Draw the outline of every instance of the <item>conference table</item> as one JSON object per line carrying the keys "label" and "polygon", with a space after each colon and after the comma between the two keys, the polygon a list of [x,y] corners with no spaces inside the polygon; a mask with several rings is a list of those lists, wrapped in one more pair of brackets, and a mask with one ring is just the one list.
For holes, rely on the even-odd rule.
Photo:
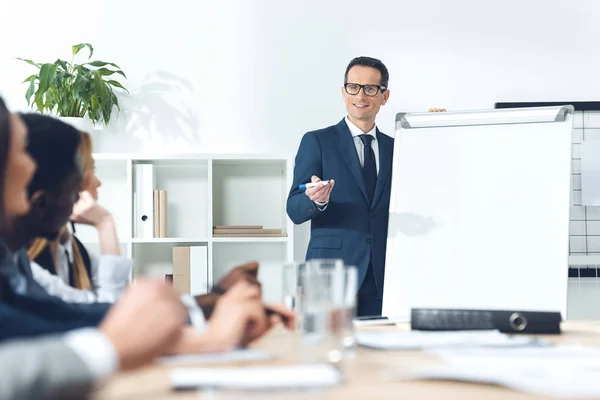
{"label": "conference table", "polygon": [[[242,398],[247,399],[296,399],[300,398],[319,399],[396,399],[400,398],[421,399],[484,399],[488,400],[535,399],[543,398],[514,391],[501,387],[489,385],[443,381],[402,381],[391,379],[389,372],[439,362],[429,354],[419,351],[389,351],[373,350],[359,347],[354,357],[344,361],[343,370],[345,377],[342,385],[309,393],[302,392],[234,394],[230,393],[189,391],[175,392],[170,387],[168,374],[171,367],[156,364],[134,372],[119,374],[107,382],[94,396],[98,399],[220,399]],[[275,329],[255,343],[251,347],[270,350],[274,355],[272,360],[257,362],[238,362],[226,364],[220,363],[212,366],[216,367],[261,365],[266,366],[291,365],[297,362],[298,350],[294,351],[290,334],[282,329]],[[555,343],[570,344],[579,344],[600,347],[600,321],[567,321],[562,324],[563,333],[559,335],[539,336]],[[377,330],[409,330],[408,324],[395,326],[363,327],[358,329]],[[177,366],[195,366],[190,364]],[[211,365],[202,364],[203,368]]]}

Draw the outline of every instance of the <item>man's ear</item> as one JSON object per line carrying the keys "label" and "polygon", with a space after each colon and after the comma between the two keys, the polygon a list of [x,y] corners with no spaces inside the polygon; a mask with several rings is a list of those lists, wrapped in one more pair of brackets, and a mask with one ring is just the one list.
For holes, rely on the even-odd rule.
{"label": "man's ear", "polygon": [[383,98],[382,105],[385,105],[389,99],[390,94],[390,90],[388,88],[383,94],[384,100]]}
{"label": "man's ear", "polygon": [[46,211],[48,204],[48,199],[47,194],[44,190],[39,190],[35,192],[30,196],[30,201],[31,207],[30,214],[39,213],[43,213]]}

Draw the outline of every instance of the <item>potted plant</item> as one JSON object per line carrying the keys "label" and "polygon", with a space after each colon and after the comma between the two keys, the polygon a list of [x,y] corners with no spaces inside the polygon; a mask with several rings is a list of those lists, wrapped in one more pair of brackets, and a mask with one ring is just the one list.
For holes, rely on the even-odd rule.
{"label": "potted plant", "polygon": [[[101,61],[89,61],[93,54],[92,44],[82,43],[72,46],[71,62],[58,59],[53,63],[38,63],[28,59],[18,58],[37,68],[38,72],[26,78],[23,83],[29,83],[25,96],[29,105],[41,112],[52,113],[81,130],[90,132],[93,126],[100,123],[109,124],[114,106],[120,111],[118,99],[113,89],[121,89],[129,93],[119,81],[115,80],[116,74],[126,78],[125,74],[117,64]],[[85,63],[79,64],[74,63],[75,56],[84,48],[89,48],[89,55]]]}

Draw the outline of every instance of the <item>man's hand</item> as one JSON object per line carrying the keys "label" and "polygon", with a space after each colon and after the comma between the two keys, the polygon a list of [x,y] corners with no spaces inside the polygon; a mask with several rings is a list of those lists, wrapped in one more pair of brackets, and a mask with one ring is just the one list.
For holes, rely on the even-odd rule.
{"label": "man's hand", "polygon": [[125,293],[111,309],[101,324],[99,328],[108,338],[114,346],[119,358],[121,370],[130,370],[151,362],[156,357],[166,352],[174,342],[178,341],[187,318],[187,312],[180,300],[179,295],[173,288],[161,282],[145,281],[139,281],[134,285],[129,287]]}
{"label": "man's hand", "polygon": [[245,264],[234,268],[218,282],[217,286],[219,291],[227,291],[236,284],[241,281],[245,281],[253,285],[260,287],[261,285],[257,279],[258,273],[258,262],[249,262]]}
{"label": "man's hand", "polygon": [[246,282],[260,289],[261,285],[257,279],[258,271],[258,262],[250,262],[237,267],[232,270],[224,277],[217,284],[208,294],[196,296],[195,299],[199,307],[201,308],[206,319],[211,318],[216,303],[220,296],[228,291],[233,286],[239,282]]}
{"label": "man's hand", "polygon": [[265,306],[268,311],[271,315],[268,323],[272,326],[278,324],[283,323],[286,328],[290,329],[294,329],[296,324],[296,314],[291,310],[287,308],[282,304],[270,304]]}
{"label": "man's hand", "polygon": [[238,282],[226,294],[220,297],[216,305],[215,310],[208,326],[206,333],[219,351],[225,351],[245,346],[265,333],[269,327],[266,311],[261,300],[261,292],[257,287],[246,282]]}
{"label": "man's hand", "polygon": [[[314,187],[305,189],[305,193],[311,200],[316,202],[325,203],[329,201],[331,190],[333,189],[335,181],[332,178],[326,186],[318,185]],[[312,183],[321,182],[320,178],[316,176],[312,176],[311,181]]]}
{"label": "man's hand", "polygon": [[80,198],[74,205],[72,214],[69,221],[95,226],[97,228],[103,223],[113,221],[112,215],[104,208],[98,205],[90,193],[86,191],[80,193]]}
{"label": "man's hand", "polygon": [[229,351],[239,347],[244,347],[263,335],[272,327],[281,323],[283,318],[288,329],[294,329],[296,317],[294,312],[287,309],[282,305],[264,305],[261,300],[261,294],[257,287],[243,281],[236,284],[225,294],[220,296],[213,316],[207,328],[203,333],[199,333],[193,328],[185,328],[181,337],[172,343],[166,351],[170,354],[186,354],[204,352],[216,352]]}
{"label": "man's hand", "polygon": [[429,108],[428,112],[445,112],[448,111],[444,108]]}

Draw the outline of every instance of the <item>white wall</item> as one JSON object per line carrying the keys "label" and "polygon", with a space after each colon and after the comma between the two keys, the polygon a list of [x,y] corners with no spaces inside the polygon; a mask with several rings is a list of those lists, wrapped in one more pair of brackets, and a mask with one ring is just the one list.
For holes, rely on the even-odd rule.
{"label": "white wall", "polygon": [[[37,0],[7,0],[2,4],[4,18],[0,27],[0,91],[14,108],[24,108],[25,85],[19,84],[32,68],[13,59],[18,56],[46,62],[69,56],[70,44],[87,41],[95,45],[97,58],[117,62],[128,75],[133,97],[123,100],[125,111],[112,131],[118,130],[120,141],[105,140],[102,150],[149,150],[219,152],[294,152],[303,132],[335,123],[345,115],[339,91],[344,69],[351,57],[365,54],[381,58],[390,68],[392,98],[381,114],[378,125],[387,133],[393,133],[394,114],[401,110],[422,110],[434,105],[455,109],[492,107],[494,101],[521,100],[598,99],[600,79],[595,79],[600,67],[600,2],[593,0],[505,0],[501,1],[455,0],[406,1],[356,0],[287,2],[275,0],[159,1],[99,0],[86,9],[79,0],[44,2]],[[139,127],[134,123],[141,120],[147,127]],[[123,141],[124,133],[135,139]]]}
{"label": "white wall", "polygon": [[371,55],[382,59],[390,69],[392,97],[377,121],[382,130],[392,135],[395,112],[424,110],[433,105],[451,109],[492,108],[495,101],[598,100],[600,84],[600,2],[593,0],[512,0],[494,1],[466,0],[444,1],[352,0],[291,2],[278,0],[154,1],[126,0],[100,0],[89,4],[76,0],[44,2],[37,0],[4,0],[0,28],[0,92],[14,109],[25,109],[23,79],[31,73],[31,67],[13,59],[19,57],[52,62],[58,57],[69,57],[70,45],[80,42],[92,42],[98,59],[117,62],[128,75],[132,97],[122,99],[124,109],[117,123],[101,136],[99,151],[150,151],[294,153],[303,132],[336,123],[345,115],[340,90],[346,63],[356,55]]}

